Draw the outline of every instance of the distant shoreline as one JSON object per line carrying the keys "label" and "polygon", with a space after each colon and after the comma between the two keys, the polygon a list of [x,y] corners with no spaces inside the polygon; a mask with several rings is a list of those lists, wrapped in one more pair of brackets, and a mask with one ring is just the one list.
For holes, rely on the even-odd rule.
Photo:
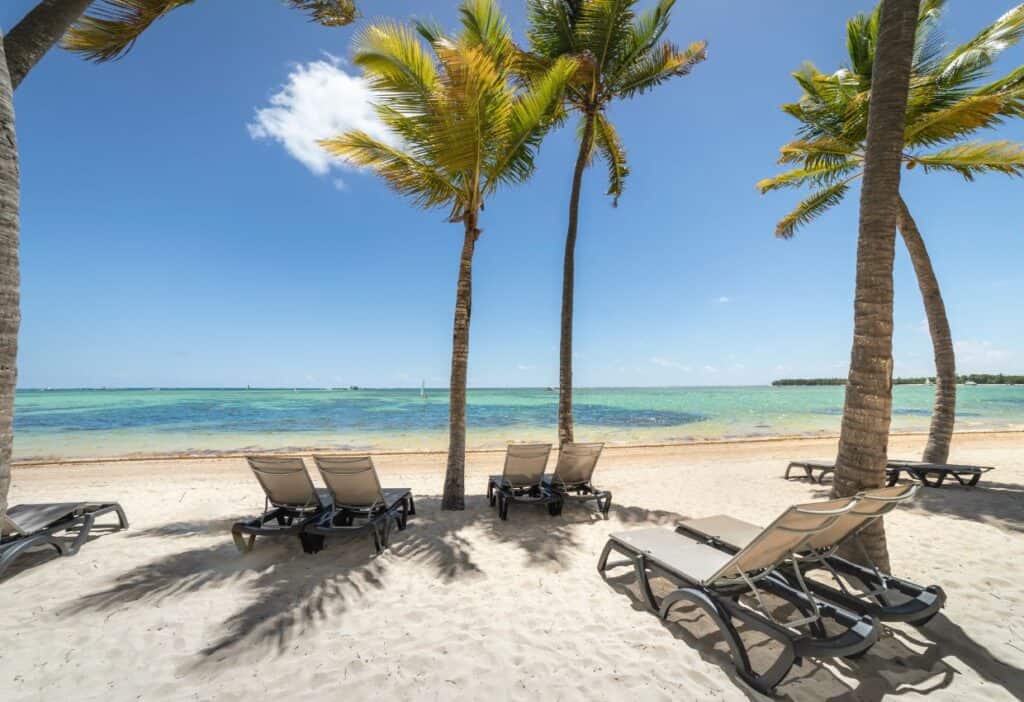
{"label": "distant shoreline", "polygon": [[[1024,384],[1024,375],[1000,374],[970,374],[957,376],[957,383],[968,385],[1019,385]],[[771,386],[776,387],[796,386],[800,387],[823,386],[838,386],[846,384],[847,378],[786,378],[772,381]],[[893,385],[928,385],[933,384],[935,380],[934,376],[921,377],[893,378]]]}
{"label": "distant shoreline", "polygon": [[[139,454],[98,457],[71,458],[45,457],[13,460],[11,465],[16,468],[40,468],[50,466],[85,466],[98,464],[175,461],[236,460],[251,455],[272,455],[309,457],[313,454],[369,453],[376,456],[427,456],[446,455],[446,449],[380,450],[340,450],[336,448],[287,448],[279,451],[214,451],[199,453]],[[821,433],[685,440],[668,442],[634,443],[606,443],[606,451],[747,444],[834,440],[839,438],[839,433]],[[979,429],[956,431],[953,436],[971,436],[1024,434],[1024,429]],[[466,454],[488,454],[505,452],[505,447],[488,448],[467,448]],[[891,432],[892,437],[907,437],[928,436],[927,431]]]}

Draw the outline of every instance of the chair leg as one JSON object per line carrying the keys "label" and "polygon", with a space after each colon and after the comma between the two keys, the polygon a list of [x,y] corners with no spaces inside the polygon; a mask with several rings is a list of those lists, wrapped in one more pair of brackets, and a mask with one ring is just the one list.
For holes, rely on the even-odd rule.
{"label": "chair leg", "polygon": [[43,534],[32,537],[26,537],[22,540],[13,544],[6,546],[2,553],[0,553],[0,578],[15,560],[25,551],[35,546],[50,545],[62,556],[69,555],[64,544],[58,539],[48,534]]}
{"label": "chair leg", "polygon": [[487,498],[490,506],[494,507],[496,503],[494,488],[494,482],[489,479],[487,489]]}
{"label": "chair leg", "polygon": [[414,498],[412,493],[410,492],[407,497],[409,510],[408,513],[410,515],[414,515],[416,514]]}

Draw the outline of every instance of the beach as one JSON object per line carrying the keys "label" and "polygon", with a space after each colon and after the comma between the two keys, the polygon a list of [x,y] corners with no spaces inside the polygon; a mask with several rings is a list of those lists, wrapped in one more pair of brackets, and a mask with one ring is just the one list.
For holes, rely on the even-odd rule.
{"label": "beach", "polygon": [[[789,459],[834,457],[835,438],[792,438],[638,448],[609,447],[599,463],[594,483],[615,493],[607,522],[584,506],[570,505],[554,519],[541,508],[513,504],[508,522],[501,522],[483,495],[488,474],[501,472],[501,451],[470,452],[467,457],[467,509],[460,513],[439,511],[444,453],[383,454],[375,458],[383,485],[412,487],[418,512],[382,555],[374,557],[369,538],[330,539],[318,555],[303,554],[296,540],[261,540],[246,557],[236,551],[229,533],[231,522],[262,511],[263,493],[241,458],[104,461],[15,467],[11,504],[68,500],[118,500],[132,521],[130,529],[93,538],[74,558],[58,559],[42,553],[22,560],[0,586],[0,698],[7,700],[232,700],[327,695],[361,699],[390,694],[416,700],[481,699],[763,699],[736,677],[727,648],[706,618],[683,607],[664,625],[641,605],[634,577],[626,568],[603,580],[594,567],[609,532],[659,525],[669,528],[680,519],[724,513],[765,525],[791,504],[825,498],[828,487],[780,478]],[[778,688],[778,695],[794,700],[907,698],[1011,700],[1024,698],[1024,433],[961,433],[954,438],[951,461],[998,466],[977,488],[929,489],[885,519],[894,573],[918,583],[942,585],[949,597],[945,609],[926,626],[886,625],[882,639],[860,660],[803,661]],[[889,456],[916,458],[926,437],[893,436]],[[668,583],[654,581],[659,595]]]}

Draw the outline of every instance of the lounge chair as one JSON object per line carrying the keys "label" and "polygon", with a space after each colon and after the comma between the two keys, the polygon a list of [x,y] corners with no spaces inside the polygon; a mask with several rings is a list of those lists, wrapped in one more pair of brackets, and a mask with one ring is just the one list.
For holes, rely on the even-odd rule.
{"label": "lounge chair", "polygon": [[604,445],[603,443],[566,443],[561,447],[554,473],[543,477],[543,486],[560,495],[563,500],[586,501],[596,501],[598,509],[606,518],[611,504],[612,492],[595,489],[591,482],[592,476]]}
{"label": "lounge chair", "polygon": [[[646,604],[665,621],[673,607],[685,601],[701,609],[711,617],[728,644],[739,676],[755,689],[769,695],[802,657],[850,657],[862,654],[879,638],[879,625],[875,618],[814,597],[797,573],[798,581],[795,587],[776,572],[808,539],[829,527],[854,506],[853,498],[791,507],[745,547],[732,555],[675,531],[659,528],[636,530],[611,535],[597,565],[602,577],[609,568],[633,566]],[[733,618],[783,645],[778,659],[765,671],[757,674],[751,665],[748,648],[733,625]],[[797,617],[780,622],[766,609],[761,590],[780,598],[796,609]],[[664,576],[677,587],[658,602],[653,594],[648,573]],[[839,626],[832,635],[824,629],[825,618]],[[612,550],[626,556],[626,560],[608,562]]]}
{"label": "lounge chair", "polygon": [[543,483],[543,476],[551,449],[551,444],[541,443],[510,443],[507,447],[503,471],[502,475],[491,475],[488,482],[487,495],[491,507],[497,505],[500,519],[507,520],[509,503],[518,502],[547,505],[549,513],[554,516],[561,511],[562,497],[557,493],[546,488]]}
{"label": "lounge chair", "polygon": [[0,525],[0,578],[18,557],[28,550],[37,546],[52,546],[62,557],[75,555],[88,538],[97,518],[109,513],[115,513],[118,518],[117,530],[128,528],[128,521],[122,508],[117,502],[78,502],[74,503],[22,504],[9,508]]}
{"label": "lounge chair", "polygon": [[259,517],[237,522],[232,527],[232,535],[236,546],[242,554],[251,551],[257,536],[298,536],[306,552],[316,552],[316,544],[302,537],[303,527],[326,511],[329,501],[326,492],[315,488],[302,459],[295,457],[246,457],[248,463],[265,494],[264,513]]}
{"label": "lounge chair", "polygon": [[[803,571],[819,569],[829,572],[836,587],[816,580],[805,580],[812,592],[847,609],[868,614],[886,622],[899,621],[919,625],[926,624],[944,605],[947,596],[939,586],[923,586],[885,574],[875,567],[859,540],[859,535],[865,528],[901,503],[911,499],[920,487],[916,483],[867,491],[856,496],[852,508],[824,530],[812,535],[800,548],[798,556],[779,571],[793,584]],[[762,531],[762,527],[725,515],[680,522],[677,529],[727,553],[737,553],[751,543]],[[848,542],[858,548],[868,566],[863,566],[836,555],[838,547]]]}
{"label": "lounge chair", "polygon": [[353,456],[314,456],[314,460],[320,472],[331,498],[331,506],[325,514],[305,527],[304,533],[321,537],[353,534],[368,531],[372,534],[376,552],[380,553],[389,546],[391,529],[393,521],[401,531],[406,528],[408,517],[415,514],[415,506],[410,488],[382,488],[371,457],[367,455]]}
{"label": "lounge chair", "polygon": [[977,485],[983,475],[995,468],[987,466],[983,466],[929,463],[916,461],[890,460],[887,465],[887,484],[891,486],[896,484],[900,477],[900,473],[907,473],[912,479],[917,480],[929,487],[941,487],[946,479],[950,477],[954,478],[961,486],[970,487]]}
{"label": "lounge chair", "polygon": [[[886,475],[886,483],[889,487],[896,485],[902,473],[906,473],[913,479],[929,487],[941,487],[946,478],[952,476],[961,486],[972,487],[978,484],[983,474],[995,468],[969,465],[939,464],[892,459],[887,462]],[[807,460],[805,461],[790,461],[783,477],[789,480],[791,472],[794,468],[801,468],[805,474],[797,476],[822,485],[825,477],[835,472],[835,461]]]}

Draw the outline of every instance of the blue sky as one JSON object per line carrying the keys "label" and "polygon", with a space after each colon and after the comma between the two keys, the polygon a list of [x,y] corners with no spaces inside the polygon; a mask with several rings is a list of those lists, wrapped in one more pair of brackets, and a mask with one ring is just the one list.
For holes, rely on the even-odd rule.
{"label": "blue sky", "polygon": [[[345,59],[353,29],[320,29],[273,0],[201,0],[157,23],[124,61],[97,66],[55,50],[31,74],[15,96],[22,161],[23,320],[19,356],[20,387],[135,386],[410,386],[447,384],[460,227],[444,222],[444,212],[415,210],[371,176],[329,164],[305,147],[318,130],[363,119],[360,87]],[[792,136],[794,124],[777,106],[799,95],[790,74],[806,58],[831,71],[844,59],[844,19],[871,6],[870,2],[679,0],[669,35],[680,44],[705,37],[711,57],[686,77],[611,111],[631,158],[632,176],[617,210],[605,198],[602,168],[591,169],[585,182],[577,262],[576,383],[581,386],[757,384],[782,376],[845,376],[851,340],[857,196],[786,242],[773,239],[773,224],[795,201],[795,192],[758,196],[753,183],[774,172],[777,147]],[[575,131],[566,128],[545,141],[534,180],[488,201],[476,254],[470,386],[544,386],[557,384],[560,272]],[[953,176],[907,173],[903,192],[930,247],[942,285],[963,371],[1024,372],[1022,182],[993,176],[968,184]],[[903,250],[897,250],[896,373],[931,373],[930,348],[912,269]],[[962,41],[1010,7],[1010,0],[950,0],[945,26],[950,42]],[[455,3],[362,0],[365,17],[419,15],[453,26]],[[7,0],[0,9],[0,24],[9,29],[33,2]],[[505,2],[517,35],[524,31],[523,3]],[[1017,47],[1003,56],[1002,71],[1024,62],[1024,50]],[[1024,140],[1024,124],[1002,128],[1000,137]]]}

